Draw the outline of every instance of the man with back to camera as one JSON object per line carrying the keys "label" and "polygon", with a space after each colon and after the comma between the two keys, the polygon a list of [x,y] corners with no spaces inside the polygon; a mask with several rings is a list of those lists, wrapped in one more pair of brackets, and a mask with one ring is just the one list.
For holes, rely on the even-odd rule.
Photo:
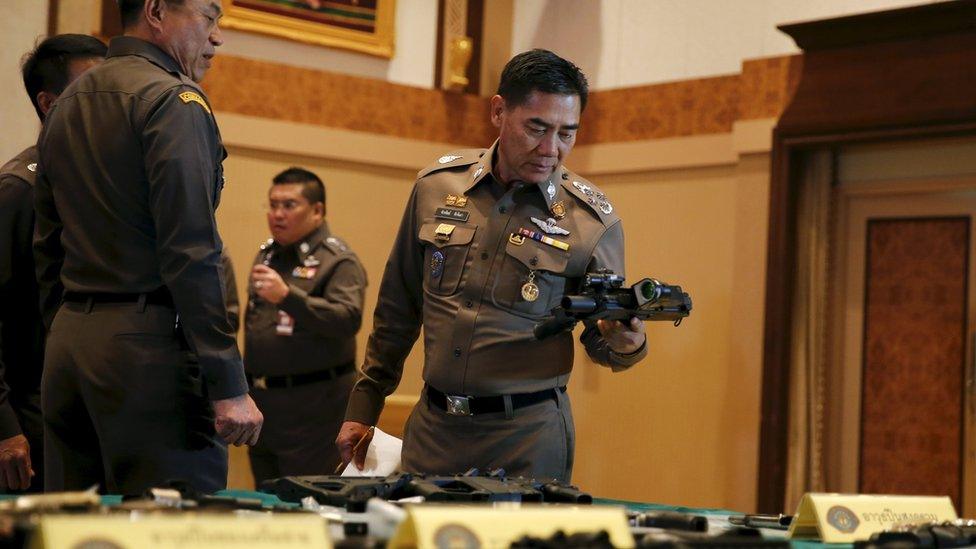
{"label": "man with back to camera", "polygon": [[36,190],[36,262],[45,323],[50,326],[42,383],[45,436],[46,490],[82,489],[98,482],[107,493],[135,494],[172,479],[184,480],[197,491],[212,492],[226,487],[227,444],[255,444],[263,419],[247,392],[242,362],[228,322],[220,257],[222,246],[214,217],[223,183],[222,160],[226,155],[208,102],[199,84],[223,38],[217,25],[222,6],[215,0],[120,0],[124,36],[112,38],[105,63],[84,75],[67,88],[49,115],[39,141],[40,169]]}
{"label": "man with back to camera", "polygon": [[[463,150],[446,155],[419,173],[384,274],[362,373],[351,395],[344,423],[336,442],[346,460],[353,459],[361,469],[368,444],[361,444],[354,457],[351,451],[376,422],[386,397],[396,388],[407,356],[423,325],[425,337],[424,391],[405,426],[402,461],[405,471],[453,475],[471,469],[503,468],[508,475],[569,480],[572,472],[575,435],[566,385],[574,361],[571,331],[539,341],[533,337],[533,328],[586,273],[605,268],[624,275],[623,231],[609,199],[593,185],[562,165],[573,147],[587,95],[586,78],[575,65],[544,49],[516,55],[504,68],[497,94],[490,100],[490,117],[500,136],[488,150]],[[643,323],[634,317],[629,324],[603,321],[588,323],[580,338],[592,360],[616,370],[627,369],[647,355]]]}
{"label": "man with back to camera", "polygon": [[366,276],[357,257],[342,240],[332,234],[326,220],[326,190],[320,178],[306,169],[292,167],[276,175],[269,191],[267,221],[273,238],[262,246],[253,263],[245,326],[245,365],[253,397],[265,415],[264,436],[249,452],[255,483],[283,476],[332,474],[340,455],[334,443],[355,377],[356,334],[361,326]]}
{"label": "man with back to camera", "polygon": [[[38,306],[38,293],[31,248],[34,220],[34,187],[38,158],[36,146],[32,145],[0,168],[0,301],[3,305],[0,309],[0,492],[24,490],[39,491],[43,488],[43,425],[41,417],[40,384],[43,361],[44,331]],[[41,121],[67,85],[87,70],[102,62],[106,52],[105,44],[92,36],[77,34],[61,34],[45,39],[23,58],[22,73],[25,89]]]}

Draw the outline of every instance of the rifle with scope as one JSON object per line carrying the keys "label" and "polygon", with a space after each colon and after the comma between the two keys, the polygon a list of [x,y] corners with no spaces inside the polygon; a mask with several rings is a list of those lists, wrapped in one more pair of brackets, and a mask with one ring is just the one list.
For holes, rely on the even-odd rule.
{"label": "rifle with scope", "polygon": [[578,293],[565,295],[558,306],[551,311],[552,317],[537,324],[534,329],[535,338],[540,340],[574,328],[577,322],[588,320],[619,320],[627,324],[633,316],[645,321],[673,321],[675,326],[680,325],[681,321],[690,314],[692,304],[690,296],[678,286],[669,285],[652,278],[645,278],[629,287],[623,287],[625,278],[606,269],[598,272],[585,274]]}

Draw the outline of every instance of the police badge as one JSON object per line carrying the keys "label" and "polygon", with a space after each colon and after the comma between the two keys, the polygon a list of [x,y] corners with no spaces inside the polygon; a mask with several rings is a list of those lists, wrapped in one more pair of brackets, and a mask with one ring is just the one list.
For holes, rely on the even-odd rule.
{"label": "police badge", "polygon": [[430,266],[430,274],[431,278],[438,278],[442,275],[445,261],[445,254],[439,250],[435,250],[431,255]]}

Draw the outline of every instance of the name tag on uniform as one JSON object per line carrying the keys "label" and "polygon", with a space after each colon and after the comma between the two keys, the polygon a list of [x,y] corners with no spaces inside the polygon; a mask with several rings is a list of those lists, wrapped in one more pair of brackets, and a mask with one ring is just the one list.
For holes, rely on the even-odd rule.
{"label": "name tag on uniform", "polygon": [[315,275],[317,271],[317,267],[313,266],[299,266],[294,269],[292,273],[292,278],[312,279]]}
{"label": "name tag on uniform", "polygon": [[435,213],[435,218],[464,222],[468,220],[469,216],[469,212],[465,210],[446,207],[438,207]]}
{"label": "name tag on uniform", "polygon": [[294,329],[294,319],[290,315],[283,311],[279,310],[278,313],[278,322],[276,326],[276,331],[277,335],[288,336],[292,336]]}

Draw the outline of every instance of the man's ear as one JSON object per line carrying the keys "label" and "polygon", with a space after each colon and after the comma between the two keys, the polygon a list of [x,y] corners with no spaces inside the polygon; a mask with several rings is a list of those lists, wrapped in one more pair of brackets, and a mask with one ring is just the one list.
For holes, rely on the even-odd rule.
{"label": "man's ear", "polygon": [[143,8],[144,17],[150,28],[157,32],[161,30],[162,26],[162,22],[165,16],[167,6],[165,0],[145,0]]}
{"label": "man's ear", "polygon": [[490,118],[492,123],[496,128],[500,128],[507,108],[507,105],[504,98],[499,95],[494,95],[490,100]]}
{"label": "man's ear", "polygon": [[36,99],[38,106],[44,117],[45,117],[53,105],[53,104],[58,97],[58,95],[46,91],[42,91],[37,94]]}

